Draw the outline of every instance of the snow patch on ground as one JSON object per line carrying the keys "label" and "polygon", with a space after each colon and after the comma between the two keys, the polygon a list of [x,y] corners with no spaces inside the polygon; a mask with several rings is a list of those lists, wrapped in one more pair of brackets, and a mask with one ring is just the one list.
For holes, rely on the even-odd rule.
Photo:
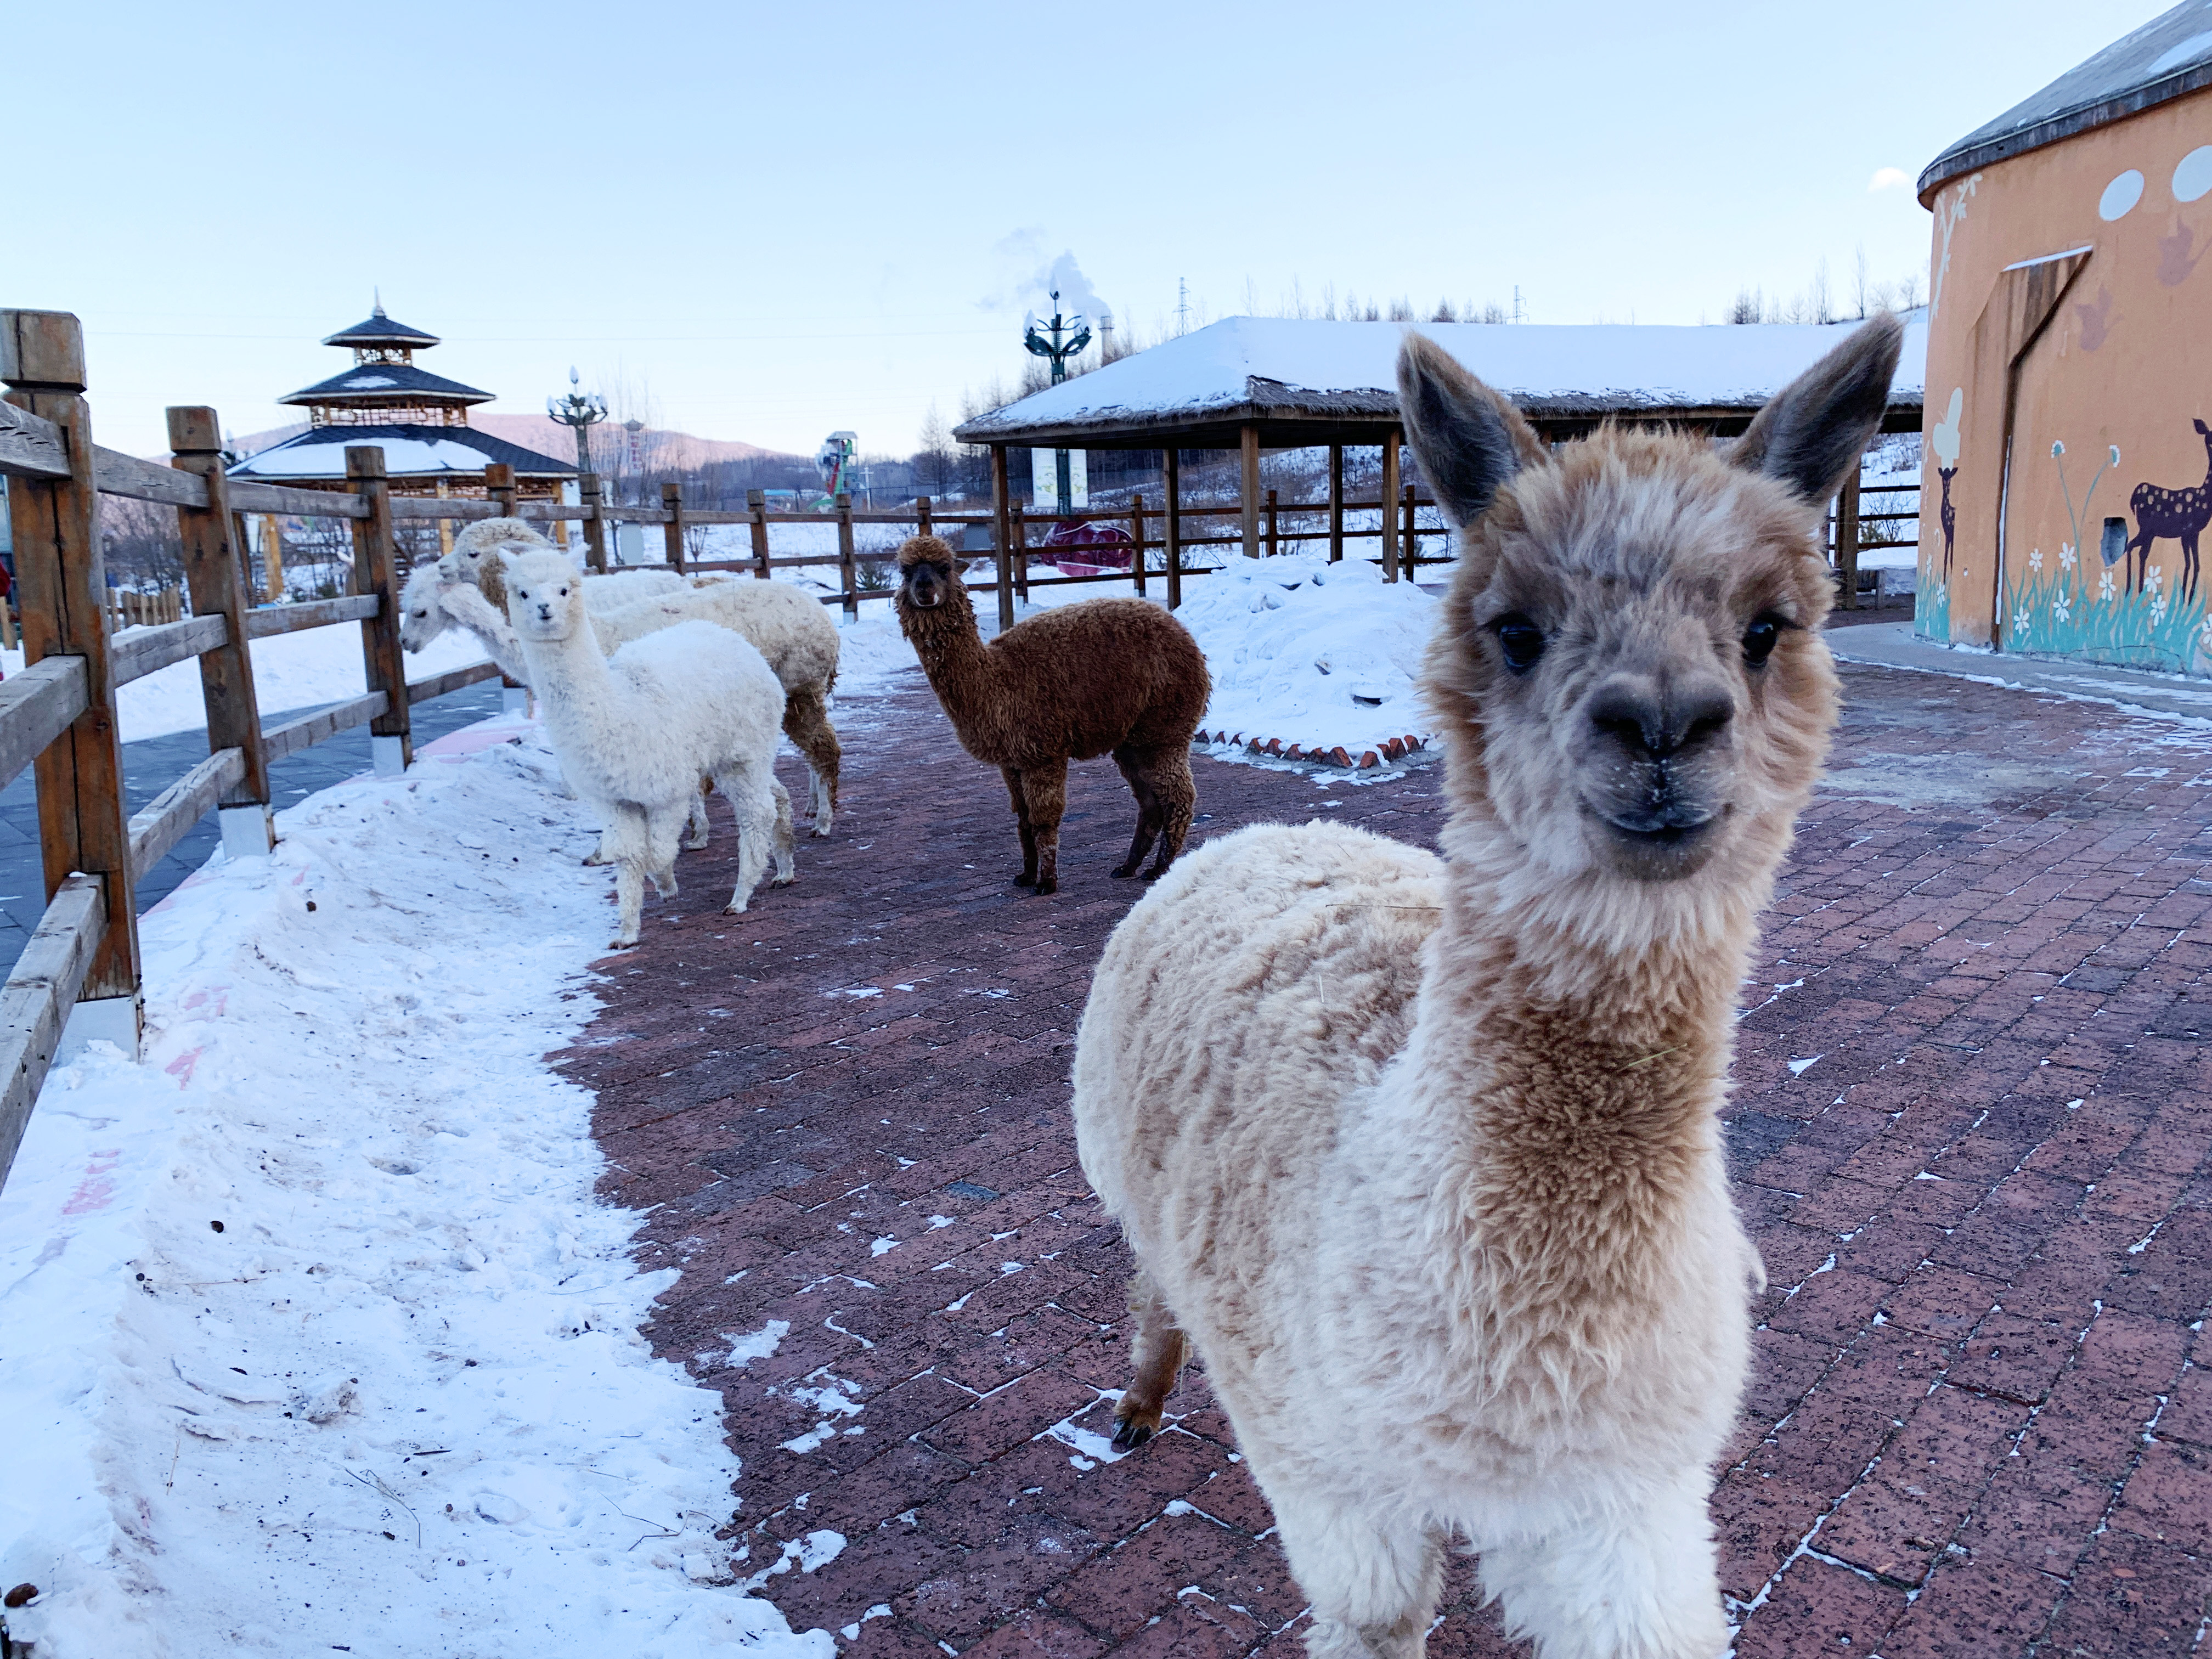
{"label": "snow patch on ground", "polygon": [[637,1328],[671,1273],[638,1274],[626,1255],[637,1216],[597,1203],[589,1097],[543,1061],[576,1036],[595,1006],[578,988],[607,937],[606,878],[576,864],[592,836],[527,726],[511,744],[476,727],[397,780],[357,779],[283,812],[272,859],[212,863],[142,921],[148,988],[144,1061],[97,1048],[50,1077],[0,1201],[0,1411],[10,1467],[0,1490],[0,1582],[42,1592],[9,1620],[43,1659],[130,1659],[166,1654],[447,1656],[709,1656],[740,1644],[775,1659],[830,1659],[826,1632],[793,1636],[775,1607],[742,1594],[716,1528],[731,1519],[737,1465],[720,1438],[719,1399],[648,1352]]}
{"label": "snow patch on ground", "polygon": [[[361,697],[368,690],[361,633],[357,626],[340,624],[255,640],[250,643],[258,705],[264,717],[277,713]],[[121,739],[127,742],[204,727],[207,719],[198,659],[186,659],[125,685],[118,693]],[[434,641],[427,651],[406,657],[408,677],[416,681],[484,659],[483,649],[472,637],[454,629]],[[9,678],[21,672],[24,655],[20,648],[0,653],[0,666]],[[139,629],[125,628],[115,636],[125,641]]]}

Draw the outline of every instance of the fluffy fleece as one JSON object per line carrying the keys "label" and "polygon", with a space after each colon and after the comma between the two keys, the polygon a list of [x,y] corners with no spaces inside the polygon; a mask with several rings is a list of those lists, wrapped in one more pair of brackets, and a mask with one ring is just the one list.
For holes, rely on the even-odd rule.
{"label": "fluffy fleece", "polygon": [[[504,568],[507,559],[524,553],[560,550],[524,520],[503,517],[471,522],[455,538],[453,546],[435,564],[441,583],[466,582],[479,588],[497,609],[505,609]],[[586,580],[586,607],[594,612],[690,586],[689,579],[675,570],[644,568],[589,574]]]}
{"label": "fluffy fleece", "polygon": [[902,580],[895,599],[901,625],[966,751],[1001,770],[1017,818],[1024,867],[1014,879],[1043,895],[1056,891],[1057,844],[1068,762],[1111,754],[1136,799],[1139,812],[1129,854],[1114,876],[1134,875],[1157,836],[1160,850],[1146,878],[1161,876],[1182,851],[1196,801],[1188,750],[1212,690],[1205,657],[1189,632],[1165,611],[1142,599],[1101,599],[1053,609],[982,641],[954,551],[939,538],[921,535],[906,542],[896,555]]}
{"label": "fluffy fleece", "polygon": [[1480,1551],[1482,1583],[1545,1659],[1712,1659],[1727,1644],[1706,1498],[1747,1365],[1747,1289],[1761,1270],[1730,1203],[1719,1129],[1739,982],[1795,818],[1814,786],[1838,702],[1820,624],[1831,592],[1818,538],[1820,505],[1878,424],[1900,331],[1873,322],[1771,403],[1729,458],[1694,439],[1609,431],[1549,456],[1514,410],[1425,339],[1410,339],[1401,363],[1401,404],[1420,463],[1462,532],[1463,556],[1424,672],[1448,756],[1445,859],[1346,828],[1261,826],[1206,846],[1130,912],[1105,949],[1078,1040],[1073,1103],[1083,1166],[1138,1258],[1136,1378],[1120,1407],[1121,1443],[1140,1443],[1158,1421],[1188,1335],[1274,1510],[1292,1570],[1312,1604],[1315,1659],[1419,1656],[1440,1592],[1442,1548],[1456,1534]]}
{"label": "fluffy fleece", "polygon": [[[805,759],[810,770],[810,809],[817,837],[830,835],[838,799],[842,746],[826,711],[838,669],[840,635],[817,599],[787,584],[755,580],[701,580],[602,608],[591,598],[597,583],[658,573],[627,572],[607,578],[585,576],[586,602],[602,647],[609,651],[683,620],[701,620],[731,629],[759,649],[785,690],[783,730]],[[494,607],[493,593],[504,593],[506,555],[516,550],[509,541],[486,553],[475,567],[481,583],[444,583],[429,597],[429,607],[475,633],[510,677],[527,680],[510,626]],[[410,626],[415,623],[416,603],[403,599]],[[426,622],[420,637],[434,637]]]}
{"label": "fluffy fleece", "polygon": [[677,890],[672,868],[679,836],[702,777],[709,778],[733,808],[741,837],[738,879],[727,911],[742,912],[773,854],[777,886],[793,879],[790,800],[772,771],[784,694],[757,650],[729,629],[687,621],[633,641],[609,658],[599,647],[574,567],[563,553],[526,553],[511,561],[507,574],[509,613],[549,738],[573,787],[607,827],[604,845],[617,867],[617,949],[637,944],[644,881],[650,878],[665,896]]}

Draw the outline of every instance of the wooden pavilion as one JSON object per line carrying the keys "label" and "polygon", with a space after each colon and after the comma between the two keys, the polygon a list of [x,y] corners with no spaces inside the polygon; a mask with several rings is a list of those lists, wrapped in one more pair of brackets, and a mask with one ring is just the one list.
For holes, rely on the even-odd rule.
{"label": "wooden pavilion", "polygon": [[[1328,447],[1331,520],[1341,525],[1345,447],[1373,446],[1381,449],[1383,501],[1397,502],[1402,434],[1394,366],[1407,325],[1237,317],[1193,331],[962,424],[957,440],[990,447],[998,545],[1008,546],[1012,512],[1006,452],[1011,447],[1161,449],[1170,539],[1181,514],[1180,453],[1187,448],[1241,451],[1242,551],[1255,558],[1262,551],[1260,459],[1263,449]],[[1415,324],[1491,386],[1507,394],[1545,439],[1556,444],[1611,421],[1669,424],[1720,436],[1740,434],[1766,399],[1838,342],[1838,325],[1523,325]],[[1926,339],[1925,319],[1911,318],[1883,431],[1920,431]],[[1382,568],[1396,580],[1396,516],[1382,514]]]}

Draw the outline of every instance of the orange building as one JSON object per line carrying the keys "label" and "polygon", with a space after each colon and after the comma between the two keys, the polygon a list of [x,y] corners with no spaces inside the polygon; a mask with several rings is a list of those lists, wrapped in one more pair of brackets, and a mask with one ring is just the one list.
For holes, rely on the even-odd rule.
{"label": "orange building", "polygon": [[2212,266],[2198,270],[2212,245],[2212,0],[2191,0],[2127,36],[1944,152],[1920,177],[1918,198],[1934,213],[1917,631],[1941,641],[2193,673],[2212,673],[2200,540],[2212,521]]}

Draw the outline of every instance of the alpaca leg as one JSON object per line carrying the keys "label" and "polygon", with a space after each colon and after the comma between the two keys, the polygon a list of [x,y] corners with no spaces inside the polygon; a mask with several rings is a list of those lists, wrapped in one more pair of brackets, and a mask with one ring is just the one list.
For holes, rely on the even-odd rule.
{"label": "alpaca leg", "polygon": [[1035,838],[1036,867],[1035,892],[1044,896],[1056,891],[1056,865],[1059,830],[1065,806],[1066,765],[1066,757],[1060,757],[1042,767],[1024,769],[1021,775],[1024,793]]}
{"label": "alpaca leg", "polygon": [[[1270,1489],[1269,1494],[1293,1575],[1310,1599],[1314,1623],[1305,1638],[1310,1659],[1419,1659],[1443,1586],[1443,1541],[1416,1522],[1402,1520],[1381,1521],[1351,1506],[1340,1492]],[[1559,1659],[1547,1648],[1543,1659]]]}
{"label": "alpaca leg", "polygon": [[738,914],[747,910],[751,895],[773,860],[777,872],[775,884],[784,885],[793,879],[791,805],[787,792],[770,775],[747,771],[744,774],[725,773],[719,781],[721,790],[730,799],[739,822],[739,858],[735,887],[725,913]]}
{"label": "alpaca leg", "polygon": [[795,690],[787,696],[782,729],[807,762],[811,775],[810,809],[816,821],[813,834],[818,837],[829,836],[837,802],[842,746],[829,721],[819,688],[809,686]]}
{"label": "alpaca leg", "polygon": [[679,890],[673,867],[684,827],[692,810],[690,805],[655,807],[646,814],[647,871],[658,893],[664,897],[674,897]]}
{"label": "alpaca leg", "polygon": [[1188,1342],[1149,1275],[1140,1270],[1129,1282],[1128,1304],[1133,1320],[1133,1380],[1115,1411],[1115,1447],[1127,1449],[1141,1446],[1158,1431],[1163,1419],[1164,1404],[1188,1357]]}
{"label": "alpaca leg", "polygon": [[774,805],[772,855],[775,872],[771,885],[787,886],[795,880],[795,865],[793,856],[793,810],[790,796],[781,782],[771,780],[771,791]]}
{"label": "alpaca leg", "polygon": [[711,825],[704,791],[695,795],[690,811],[686,833],[681,843],[687,848],[696,849],[704,848],[708,842]]}
{"label": "alpaca leg", "polygon": [[1159,850],[1153,865],[1144,873],[1146,880],[1156,879],[1168,869],[1182,852],[1194,814],[1196,792],[1187,748],[1162,757],[1153,768],[1151,782],[1162,807],[1162,834]]}
{"label": "alpaca leg", "polygon": [[1137,873],[1160,828],[1163,818],[1162,805],[1153,786],[1148,760],[1126,750],[1116,751],[1113,757],[1139,806],[1138,818],[1129,853],[1124,862],[1110,872],[1115,878],[1127,878]]}
{"label": "alpaca leg", "polygon": [[612,942],[614,948],[629,948],[639,943],[644,874],[641,860],[630,856],[616,860],[617,897],[618,915],[617,936]]}
{"label": "alpaca leg", "polygon": [[1023,854],[1023,871],[1014,879],[1016,885],[1035,885],[1037,877],[1037,854],[1035,830],[1023,782],[1023,775],[1016,769],[1003,766],[1001,769],[1018,820],[1018,830]]}
{"label": "alpaca leg", "polygon": [[1547,1538],[1515,1540],[1481,1549],[1480,1576],[1485,1591],[1499,1601],[1512,1634],[1533,1638],[1545,1659],[1714,1659],[1728,1644],[1707,1498],[1711,1477],[1702,1467],[1686,1469],[1668,1487],[1636,1505],[1607,1502],[1592,1519]]}

